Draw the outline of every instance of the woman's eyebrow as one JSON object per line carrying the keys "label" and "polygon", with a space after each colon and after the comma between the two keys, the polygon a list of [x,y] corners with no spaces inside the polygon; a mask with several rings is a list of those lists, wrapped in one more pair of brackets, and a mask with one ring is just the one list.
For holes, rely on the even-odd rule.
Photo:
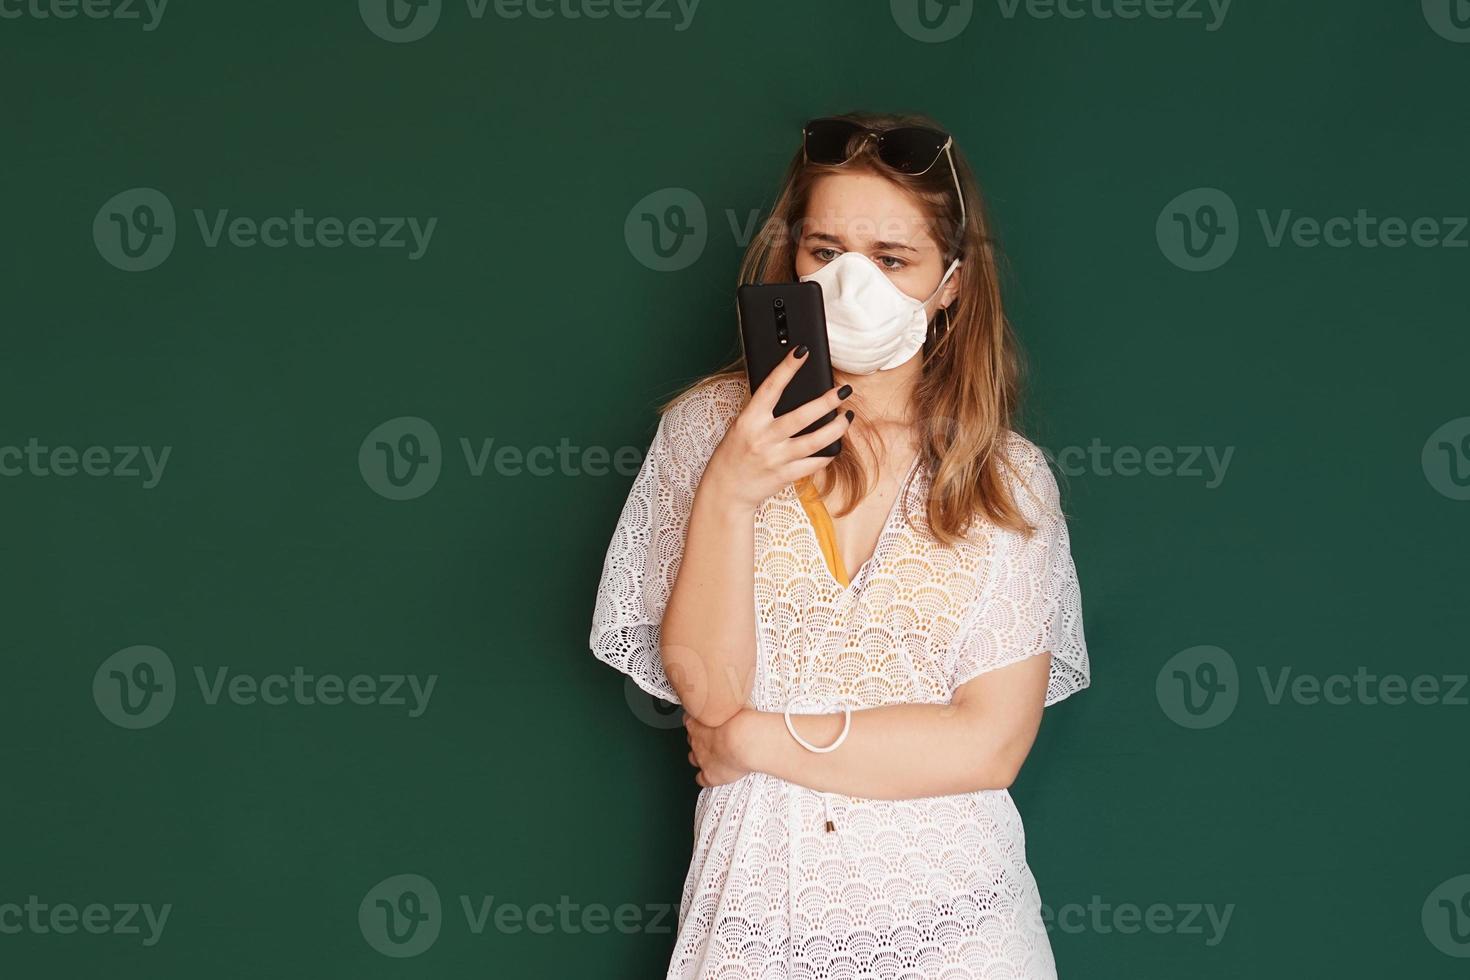
{"label": "woman's eyebrow", "polygon": [[[882,241],[871,242],[870,248],[885,251],[903,251],[913,253],[917,253],[922,250],[902,242]],[[808,232],[803,239],[809,241],[816,241],[839,245],[844,244],[840,236],[819,232]]]}

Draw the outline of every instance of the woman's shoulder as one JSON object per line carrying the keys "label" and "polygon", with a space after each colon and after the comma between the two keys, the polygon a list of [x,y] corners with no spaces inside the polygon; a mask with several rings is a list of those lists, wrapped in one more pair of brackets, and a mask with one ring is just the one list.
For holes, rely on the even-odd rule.
{"label": "woman's shoulder", "polygon": [[1021,474],[1030,474],[1039,466],[1046,468],[1046,456],[1042,449],[1019,432],[1009,429],[1004,432],[1003,443],[1009,466]]}
{"label": "woman's shoulder", "polygon": [[662,413],[661,425],[668,437],[688,440],[713,439],[716,444],[722,437],[730,422],[743,408],[749,399],[748,383],[744,377],[726,374],[721,374],[704,378],[674,398]]}
{"label": "woman's shoulder", "polygon": [[1005,459],[1001,468],[1017,505],[1028,521],[1034,524],[1041,518],[1055,516],[1061,512],[1060,490],[1045,451],[1015,430],[1007,430],[1004,441]]}

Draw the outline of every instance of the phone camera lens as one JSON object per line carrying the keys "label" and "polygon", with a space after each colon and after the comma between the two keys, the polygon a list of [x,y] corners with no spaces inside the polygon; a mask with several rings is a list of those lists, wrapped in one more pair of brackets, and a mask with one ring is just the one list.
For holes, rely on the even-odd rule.
{"label": "phone camera lens", "polygon": [[784,298],[776,298],[774,301],[775,308],[779,309],[783,309],[785,305]]}

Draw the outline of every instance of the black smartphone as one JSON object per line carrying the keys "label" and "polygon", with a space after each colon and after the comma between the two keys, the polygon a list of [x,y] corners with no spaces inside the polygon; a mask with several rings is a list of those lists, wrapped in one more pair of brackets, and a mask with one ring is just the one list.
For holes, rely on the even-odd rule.
{"label": "black smartphone", "polygon": [[[750,388],[753,393],[779,362],[797,345],[805,344],[810,352],[779,398],[774,415],[778,417],[828,392],[834,384],[829,352],[823,296],[820,285],[814,282],[744,284],[736,289],[740,331]],[[802,435],[815,431],[835,418],[838,410],[834,409],[800,431]],[[840,439],[810,455],[834,457],[840,453]]]}

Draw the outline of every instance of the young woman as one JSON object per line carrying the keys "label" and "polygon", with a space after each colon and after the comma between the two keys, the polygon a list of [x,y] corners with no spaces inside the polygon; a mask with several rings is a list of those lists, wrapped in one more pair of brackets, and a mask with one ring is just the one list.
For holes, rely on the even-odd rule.
{"label": "young woman", "polygon": [[[740,360],[689,388],[666,405],[605,557],[590,640],[593,651],[654,695],[682,705],[698,785],[693,858],[685,881],[669,978],[1050,978],[1056,974],[1018,813],[1007,791],[1035,740],[1042,710],[1090,683],[1078,585],[1055,481],[1039,449],[1011,429],[1017,400],[1017,358],[1001,304],[989,226],[970,169],[951,138],[925,117],[853,114],[809,122],[770,217],[744,257],[741,282],[813,280],[823,289],[836,385],[825,395],[777,419],[772,408],[806,352],[797,348],[751,393]],[[844,447],[836,458],[809,455],[840,436]],[[836,408],[837,418],[807,436],[794,435]]]}

